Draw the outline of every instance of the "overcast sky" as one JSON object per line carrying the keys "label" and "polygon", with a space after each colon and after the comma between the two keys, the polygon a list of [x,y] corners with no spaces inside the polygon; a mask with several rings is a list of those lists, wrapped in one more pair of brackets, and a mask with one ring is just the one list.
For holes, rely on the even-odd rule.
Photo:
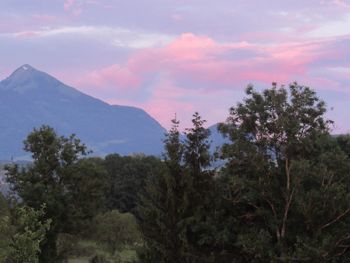
{"label": "overcast sky", "polygon": [[225,120],[228,114],[228,108],[243,98],[245,87],[251,83],[259,89],[270,87],[273,81],[287,85],[294,81],[314,88],[326,102],[330,111],[327,116],[336,121],[334,132],[350,132],[350,1],[344,0],[202,0],[0,0],[0,80],[23,64],[29,64],[58,78],[65,83],[111,104],[131,105],[143,108],[154,117],[165,127],[169,127],[170,121],[176,113],[184,128],[188,126],[193,112],[198,110],[207,121],[208,125]]}

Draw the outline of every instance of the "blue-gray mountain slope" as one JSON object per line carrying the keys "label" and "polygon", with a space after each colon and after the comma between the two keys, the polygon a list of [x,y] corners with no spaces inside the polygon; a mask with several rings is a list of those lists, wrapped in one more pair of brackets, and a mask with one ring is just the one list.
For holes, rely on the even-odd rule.
{"label": "blue-gray mountain slope", "polygon": [[80,92],[75,89],[64,84],[46,73],[39,71],[28,65],[24,65],[11,74],[8,78],[0,82],[0,159],[9,159],[13,157],[21,159],[26,154],[22,151],[24,138],[34,127],[38,127],[44,124],[54,127],[59,134],[67,135],[74,133],[97,155],[102,155],[110,153],[130,154],[135,153],[141,153],[159,155],[162,150],[162,141],[165,130],[159,123],[144,111],[138,108],[125,106],[110,105]]}

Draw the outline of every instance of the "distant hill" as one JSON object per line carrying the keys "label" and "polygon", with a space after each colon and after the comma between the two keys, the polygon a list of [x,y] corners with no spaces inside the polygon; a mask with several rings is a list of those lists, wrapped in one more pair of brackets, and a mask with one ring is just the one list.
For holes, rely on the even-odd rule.
{"label": "distant hill", "polygon": [[118,153],[124,155],[141,152],[147,154],[159,155],[163,149],[162,141],[165,130],[157,121],[144,111],[138,108],[125,106],[111,105],[87,95],[75,89],[64,84],[55,78],[28,65],[23,65],[15,71],[7,78],[0,82],[0,159],[4,160],[15,159],[27,159],[28,155],[22,150],[25,137],[33,128],[46,124],[55,128],[58,134],[67,135],[74,133],[97,155],[104,155],[110,153]]}
{"label": "distant hill", "polygon": [[210,129],[211,151],[214,152],[216,148],[221,146],[225,143],[227,143],[230,141],[226,138],[224,138],[222,134],[218,131],[218,124],[216,124],[209,127],[208,126],[209,131]]}

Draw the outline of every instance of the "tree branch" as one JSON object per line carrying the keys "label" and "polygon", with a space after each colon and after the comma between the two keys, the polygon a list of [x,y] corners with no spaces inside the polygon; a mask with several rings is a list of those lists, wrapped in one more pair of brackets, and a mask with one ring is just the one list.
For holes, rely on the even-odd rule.
{"label": "tree branch", "polygon": [[327,223],[320,227],[321,231],[322,230],[335,223],[338,221],[343,217],[350,212],[350,208],[349,207],[346,211],[341,214],[331,221]]}

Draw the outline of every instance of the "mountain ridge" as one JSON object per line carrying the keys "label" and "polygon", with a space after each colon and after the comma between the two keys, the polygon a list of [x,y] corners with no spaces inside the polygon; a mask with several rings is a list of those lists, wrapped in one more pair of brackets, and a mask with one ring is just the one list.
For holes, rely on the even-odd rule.
{"label": "mountain ridge", "polygon": [[[52,126],[60,134],[67,135],[73,133],[89,146],[98,155],[103,155],[113,152],[124,154],[131,154],[137,152],[143,152],[147,154],[159,155],[162,150],[162,139],[166,130],[155,119],[142,109],[130,106],[112,105],[83,93],[65,84],[47,73],[40,71],[29,65],[25,64],[14,71],[11,75],[0,82],[0,121],[0,155],[0,159],[13,156],[18,158],[25,154],[19,145],[33,128],[44,124]],[[3,144],[5,149],[1,150]],[[12,142],[18,140],[19,143]]]}

